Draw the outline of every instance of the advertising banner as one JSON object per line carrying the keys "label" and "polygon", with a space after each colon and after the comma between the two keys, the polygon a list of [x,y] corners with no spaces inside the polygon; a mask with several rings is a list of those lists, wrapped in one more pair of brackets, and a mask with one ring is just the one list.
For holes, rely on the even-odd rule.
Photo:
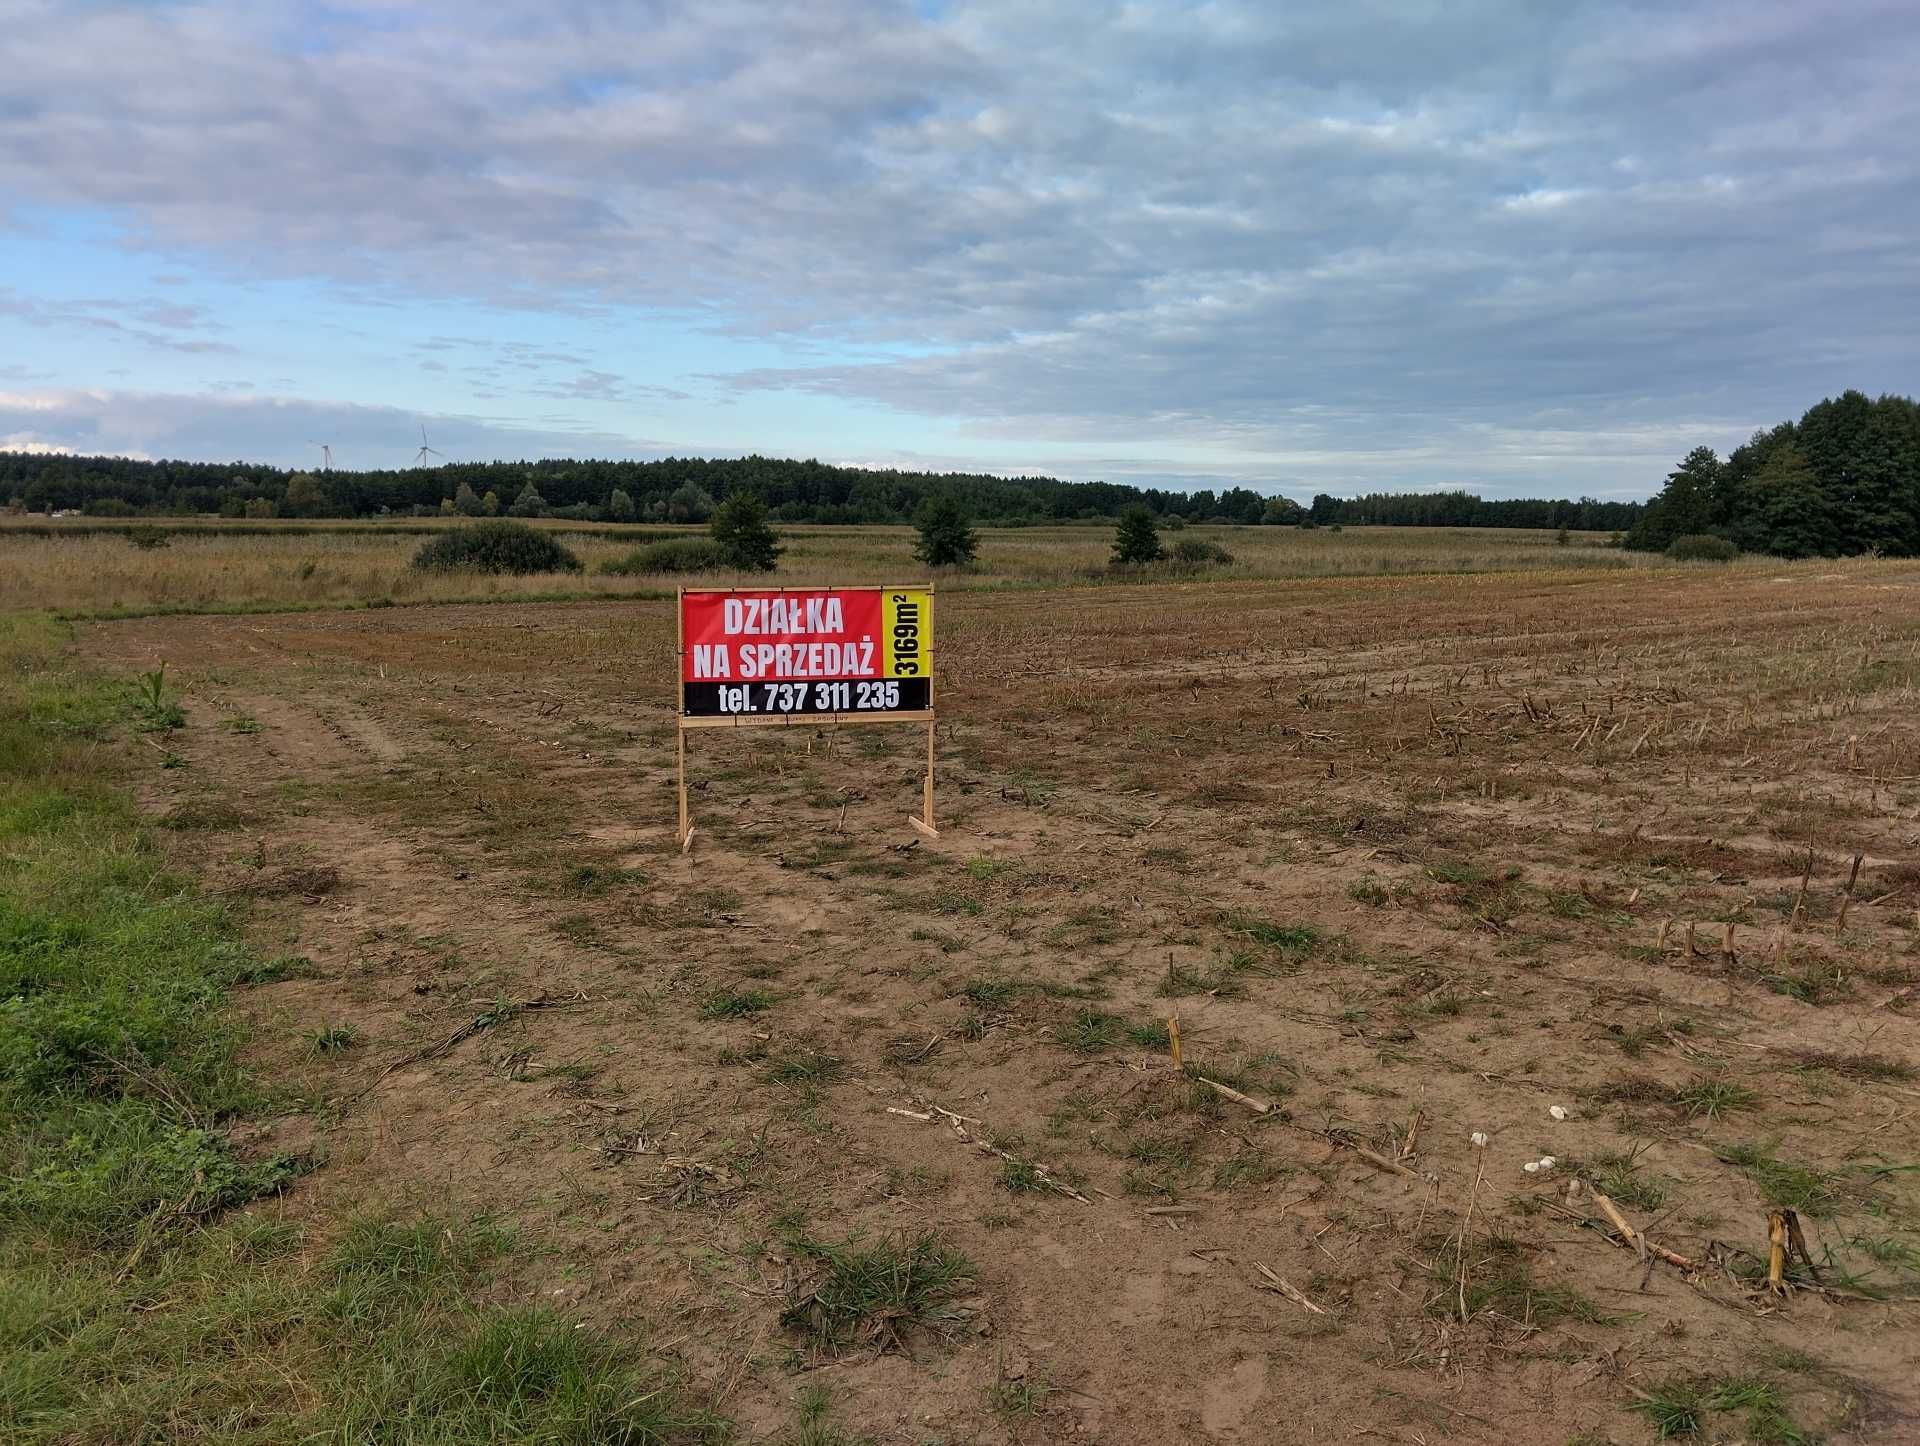
{"label": "advertising banner", "polygon": [[764,590],[688,590],[681,594],[681,717],[721,719],[739,724],[786,724],[801,716],[881,719],[892,713],[905,721],[922,721],[932,710],[932,592],[924,588],[824,588]]}

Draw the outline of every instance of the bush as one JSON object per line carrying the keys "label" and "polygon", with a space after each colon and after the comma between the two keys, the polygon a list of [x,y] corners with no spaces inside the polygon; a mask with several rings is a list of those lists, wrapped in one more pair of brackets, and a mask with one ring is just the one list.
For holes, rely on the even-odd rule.
{"label": "bush", "polygon": [[773,571],[782,550],[777,534],[769,524],[767,504],[758,494],[748,491],[732,493],[713,515],[710,527],[713,541],[718,547],[725,565],[745,571]]}
{"label": "bush", "polygon": [[1135,505],[1126,509],[1120,516],[1113,545],[1111,563],[1116,566],[1136,565],[1160,561],[1164,555],[1158,536],[1154,516],[1145,506]]}
{"label": "bush", "polygon": [[1234,557],[1221,545],[1206,540],[1182,538],[1174,543],[1170,551],[1170,557],[1174,562],[1194,566],[1231,563]]}
{"label": "bush", "polygon": [[1709,534],[1690,534],[1675,538],[1666,549],[1667,555],[1674,560],[1691,561],[1729,562],[1739,556],[1739,549],[1727,539]]}
{"label": "bush", "polygon": [[580,572],[582,565],[575,555],[549,535],[518,522],[493,520],[448,530],[423,544],[412,559],[413,568],[432,571],[469,570],[488,573],[523,575],[554,572]]}
{"label": "bush", "polygon": [[600,570],[606,574],[624,576],[656,574],[699,573],[718,569],[725,564],[719,544],[706,537],[688,536],[661,539],[636,549],[624,557],[604,564]]}
{"label": "bush", "polygon": [[948,493],[925,499],[916,513],[914,524],[920,534],[913,555],[929,567],[964,566],[973,563],[977,551],[978,539],[960,502]]}

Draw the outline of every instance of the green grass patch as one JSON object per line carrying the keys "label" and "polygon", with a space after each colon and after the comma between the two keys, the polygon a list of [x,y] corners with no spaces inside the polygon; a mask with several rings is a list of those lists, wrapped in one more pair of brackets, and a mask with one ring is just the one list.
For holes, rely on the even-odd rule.
{"label": "green grass patch", "polygon": [[1100,1053],[1116,1047],[1121,1040],[1124,1023],[1119,1017],[1090,1009],[1081,1009],[1056,1031],[1056,1037],[1063,1046],[1074,1052],[1084,1054]]}
{"label": "green grass patch", "polygon": [[974,1268],[968,1259],[930,1232],[863,1245],[853,1239],[836,1246],[806,1239],[793,1242],[796,1254],[810,1258],[816,1267],[811,1279],[790,1289],[781,1323],[800,1334],[817,1353],[835,1355],[851,1351],[904,1349],[908,1333],[918,1328],[940,1336],[961,1327],[971,1316],[957,1303],[973,1286]]}
{"label": "green grass patch", "polygon": [[1726,1147],[1716,1153],[1721,1160],[1742,1170],[1751,1178],[1768,1204],[1789,1208],[1813,1216],[1832,1215],[1846,1202],[1843,1178],[1835,1173],[1787,1161],[1774,1154],[1771,1146],[1746,1143]]}

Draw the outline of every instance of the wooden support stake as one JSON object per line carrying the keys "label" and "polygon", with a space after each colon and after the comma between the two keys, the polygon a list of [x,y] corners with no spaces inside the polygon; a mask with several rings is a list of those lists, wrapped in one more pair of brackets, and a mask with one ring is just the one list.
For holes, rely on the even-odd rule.
{"label": "wooden support stake", "polygon": [[690,852],[693,830],[690,815],[686,771],[686,733],[684,727],[677,727],[678,799],[678,821],[677,838],[682,854]]}
{"label": "wooden support stake", "polygon": [[1183,1071],[1182,1051],[1178,1015],[1168,1017],[1167,1023],[1170,1043],[1170,1053],[1173,1066],[1176,1071]]}
{"label": "wooden support stake", "polygon": [[937,839],[939,835],[934,819],[934,786],[936,722],[929,720],[927,726],[926,770],[923,782],[923,818],[910,816],[908,821],[918,831],[929,838]]}
{"label": "wooden support stake", "polygon": [[678,826],[676,838],[683,854],[690,852],[693,830],[690,815],[686,774],[685,627],[684,587],[677,590],[676,613],[676,694],[678,701],[676,725],[678,785]]}

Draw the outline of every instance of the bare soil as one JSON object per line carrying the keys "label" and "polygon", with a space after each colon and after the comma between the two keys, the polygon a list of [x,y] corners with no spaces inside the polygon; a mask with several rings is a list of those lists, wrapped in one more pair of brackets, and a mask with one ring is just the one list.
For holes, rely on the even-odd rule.
{"label": "bare soil", "polygon": [[[1679,1376],[1776,1382],[1801,1428],[1834,1441],[1920,1441],[1920,1209],[1915,1196],[1920,895],[1920,569],[1886,564],[1743,574],[1513,575],[972,593],[939,602],[939,841],[911,832],[922,738],[912,727],[692,734],[696,847],[673,842],[672,604],[509,605],[97,623],[81,635],[86,660],[128,674],[166,660],[190,721],[149,756],[145,799],[187,865],[248,910],[266,947],[311,964],[245,993],[261,1062],[302,1089],[264,1143],[313,1143],[329,1161],[275,1207],[323,1221],[382,1206],[477,1209],[519,1223],[525,1252],[508,1284],[683,1359],[697,1388],[761,1437],[790,1431],[799,1388],[825,1384],[844,1428],[886,1442],[1645,1441],[1638,1397]],[[978,1266],[963,1326],[824,1360],[780,1319],[809,1266],[790,1242],[937,1232]],[[1769,1197],[1798,1209],[1826,1288],[1764,1293]],[[1643,1264],[1592,1206],[1593,1182],[1610,1181],[1627,1217],[1699,1270]],[[1176,1013],[1187,1065],[1276,1108],[1262,1116],[1179,1077],[1149,1031]],[[1749,1440],[1738,1412],[1710,1416],[1710,1437]],[[303,1036],[338,1025],[359,1042],[325,1051]],[[1837,922],[1853,855],[1863,856],[1843,932]]]}

